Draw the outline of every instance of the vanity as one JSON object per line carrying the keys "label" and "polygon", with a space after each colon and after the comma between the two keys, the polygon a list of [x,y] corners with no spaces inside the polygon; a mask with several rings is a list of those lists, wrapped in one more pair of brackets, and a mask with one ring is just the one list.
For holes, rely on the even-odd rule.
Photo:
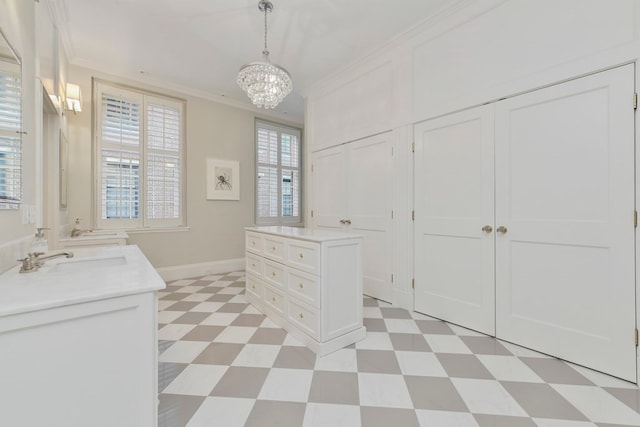
{"label": "vanity", "polygon": [[59,258],[48,261],[35,272],[19,273],[18,266],[0,276],[0,400],[3,408],[0,412],[0,425],[18,427],[55,425],[68,427],[157,426],[157,304],[156,291],[165,287],[163,281],[137,246],[75,248],[73,258]]}
{"label": "vanity", "polygon": [[363,326],[362,313],[362,236],[323,230],[293,227],[269,226],[246,228],[246,299],[273,321],[301,341],[317,354],[322,356],[366,338],[366,330]]}

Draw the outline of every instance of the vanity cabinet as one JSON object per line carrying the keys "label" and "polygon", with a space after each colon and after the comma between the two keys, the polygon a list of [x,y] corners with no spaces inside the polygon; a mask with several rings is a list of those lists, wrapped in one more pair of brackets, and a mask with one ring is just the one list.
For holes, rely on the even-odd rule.
{"label": "vanity cabinet", "polygon": [[246,229],[246,298],[257,308],[319,355],[324,355],[363,339],[366,334],[362,319],[362,237],[356,235],[323,230],[271,226],[267,227],[252,227]]}

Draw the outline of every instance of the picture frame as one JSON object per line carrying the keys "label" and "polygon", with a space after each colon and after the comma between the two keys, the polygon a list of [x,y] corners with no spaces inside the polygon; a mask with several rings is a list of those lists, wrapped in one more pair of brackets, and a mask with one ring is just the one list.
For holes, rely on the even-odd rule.
{"label": "picture frame", "polygon": [[240,200],[239,161],[207,158],[206,163],[206,196],[207,200]]}

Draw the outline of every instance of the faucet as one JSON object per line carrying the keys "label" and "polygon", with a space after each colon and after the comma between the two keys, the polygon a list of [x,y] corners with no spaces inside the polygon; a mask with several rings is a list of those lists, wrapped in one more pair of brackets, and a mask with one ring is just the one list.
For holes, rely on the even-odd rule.
{"label": "faucet", "polygon": [[45,253],[39,252],[28,253],[26,258],[17,260],[23,263],[18,273],[26,273],[36,271],[48,260],[64,256],[67,258],[71,258],[74,256],[72,252],[64,251],[66,252],[62,252],[41,257]]}
{"label": "faucet", "polygon": [[80,218],[76,218],[75,222],[75,226],[71,231],[70,236],[73,237],[77,237],[84,233],[90,231],[88,230],[84,230],[80,229],[79,224],[80,226]]}

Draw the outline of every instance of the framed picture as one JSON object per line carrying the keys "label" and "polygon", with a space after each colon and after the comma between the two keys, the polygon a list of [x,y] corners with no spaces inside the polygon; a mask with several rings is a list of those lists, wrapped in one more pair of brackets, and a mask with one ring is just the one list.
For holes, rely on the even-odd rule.
{"label": "framed picture", "polygon": [[207,159],[207,180],[206,193],[207,200],[240,200],[239,164],[237,161],[214,159]]}

